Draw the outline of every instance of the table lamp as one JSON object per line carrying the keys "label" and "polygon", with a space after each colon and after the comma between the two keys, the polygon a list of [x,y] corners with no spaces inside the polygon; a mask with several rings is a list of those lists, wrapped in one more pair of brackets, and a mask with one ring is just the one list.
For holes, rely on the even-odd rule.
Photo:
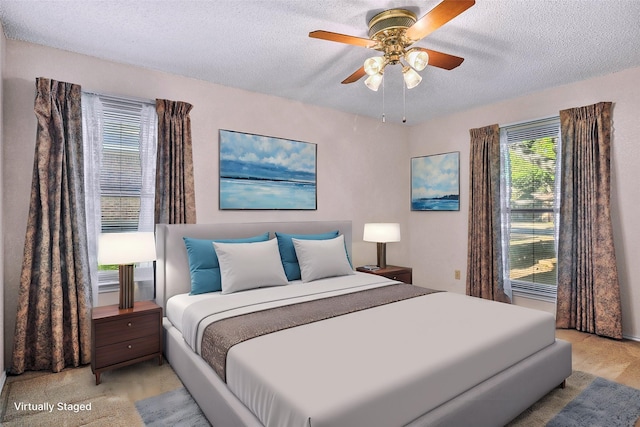
{"label": "table lamp", "polygon": [[103,233],[99,235],[98,252],[98,263],[101,265],[119,265],[119,288],[120,292],[119,301],[119,308],[122,309],[132,308],[134,304],[134,263],[154,261],[156,258],[154,232],[125,232],[123,233]]}
{"label": "table lamp", "polygon": [[386,243],[391,242],[396,242],[400,241],[400,225],[397,223],[365,223],[364,228],[363,241],[377,242],[377,264],[379,268],[387,268],[386,259]]}

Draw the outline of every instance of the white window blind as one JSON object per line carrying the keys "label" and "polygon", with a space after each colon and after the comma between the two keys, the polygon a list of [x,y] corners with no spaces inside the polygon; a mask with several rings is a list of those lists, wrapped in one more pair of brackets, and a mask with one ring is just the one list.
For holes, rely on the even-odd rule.
{"label": "white window blind", "polygon": [[503,230],[504,278],[509,281],[513,292],[540,299],[555,300],[557,279],[557,226],[559,218],[559,170],[560,136],[559,119],[555,117],[548,119],[509,126],[501,128],[501,161],[502,167],[501,182],[501,217]]}
{"label": "white window blind", "polygon": [[102,232],[118,232],[137,231],[140,213],[140,198],[142,186],[142,173],[140,153],[140,137],[142,104],[101,96],[103,111],[103,138],[102,167],[100,177],[101,201],[101,226]]}

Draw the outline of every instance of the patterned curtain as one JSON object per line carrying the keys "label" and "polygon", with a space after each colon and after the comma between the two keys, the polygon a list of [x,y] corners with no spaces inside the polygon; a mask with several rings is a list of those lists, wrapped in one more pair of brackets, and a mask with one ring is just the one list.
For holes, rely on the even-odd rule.
{"label": "patterned curtain", "polygon": [[470,169],[468,235],[468,251],[466,293],[473,296],[503,302],[511,302],[510,297],[505,293],[503,280],[502,261],[500,210],[500,134],[498,124],[470,130],[471,141],[470,148]]}
{"label": "patterned curtain", "polygon": [[558,255],[558,287],[556,323],[559,328],[570,328],[618,339],[622,339],[621,305],[612,229],[610,205],[610,161],[611,139],[611,102],[605,102],[583,107],[560,111],[561,126],[563,175]]}
{"label": "patterned curtain", "polygon": [[196,223],[194,182],[192,152],[191,126],[189,113],[193,106],[184,102],[156,99],[156,109],[158,117],[158,136],[155,205],[155,223]]}
{"label": "patterned curtain", "polygon": [[77,366],[90,362],[91,352],[90,326],[91,318],[91,291],[85,222],[83,168],[83,148],[81,114],[81,86],[38,77],[36,84],[35,112],[37,119],[37,134],[32,186],[18,301],[12,372],[18,374],[28,370],[51,370],[57,373],[67,366]]}

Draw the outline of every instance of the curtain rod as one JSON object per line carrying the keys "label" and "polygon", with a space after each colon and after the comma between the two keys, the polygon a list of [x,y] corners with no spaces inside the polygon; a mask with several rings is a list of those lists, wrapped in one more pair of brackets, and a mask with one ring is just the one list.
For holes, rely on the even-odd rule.
{"label": "curtain rod", "polygon": [[130,96],[118,95],[104,93],[93,91],[86,90],[82,89],[81,91],[84,93],[90,94],[102,97],[109,98],[116,100],[123,100],[133,102],[143,103],[144,104],[155,105],[155,99],[141,98],[134,97]]}

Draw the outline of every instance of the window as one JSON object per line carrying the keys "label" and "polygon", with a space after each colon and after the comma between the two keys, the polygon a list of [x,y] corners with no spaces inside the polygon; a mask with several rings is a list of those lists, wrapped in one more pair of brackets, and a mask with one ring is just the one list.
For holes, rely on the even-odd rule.
{"label": "window", "polygon": [[103,105],[103,130],[102,161],[100,177],[101,227],[101,233],[116,232],[126,232],[137,231],[140,214],[140,199],[142,184],[142,178],[140,152],[140,121],[141,105],[121,102],[101,98]]}
{"label": "window", "polygon": [[[143,231],[153,231],[157,126],[157,118],[154,103],[86,93],[83,93],[83,134],[85,149],[85,181],[90,260],[95,265],[96,273],[92,272],[94,294],[118,289],[118,266],[97,266],[97,235],[101,233]],[[148,283],[153,293],[153,279],[152,262],[136,266],[135,279],[138,284]]]}
{"label": "window", "polygon": [[505,282],[509,282],[513,293],[542,300],[555,301],[557,285],[557,226],[559,222],[559,169],[560,137],[559,118],[554,118],[502,127],[501,132],[501,216],[503,235],[503,265]]}

